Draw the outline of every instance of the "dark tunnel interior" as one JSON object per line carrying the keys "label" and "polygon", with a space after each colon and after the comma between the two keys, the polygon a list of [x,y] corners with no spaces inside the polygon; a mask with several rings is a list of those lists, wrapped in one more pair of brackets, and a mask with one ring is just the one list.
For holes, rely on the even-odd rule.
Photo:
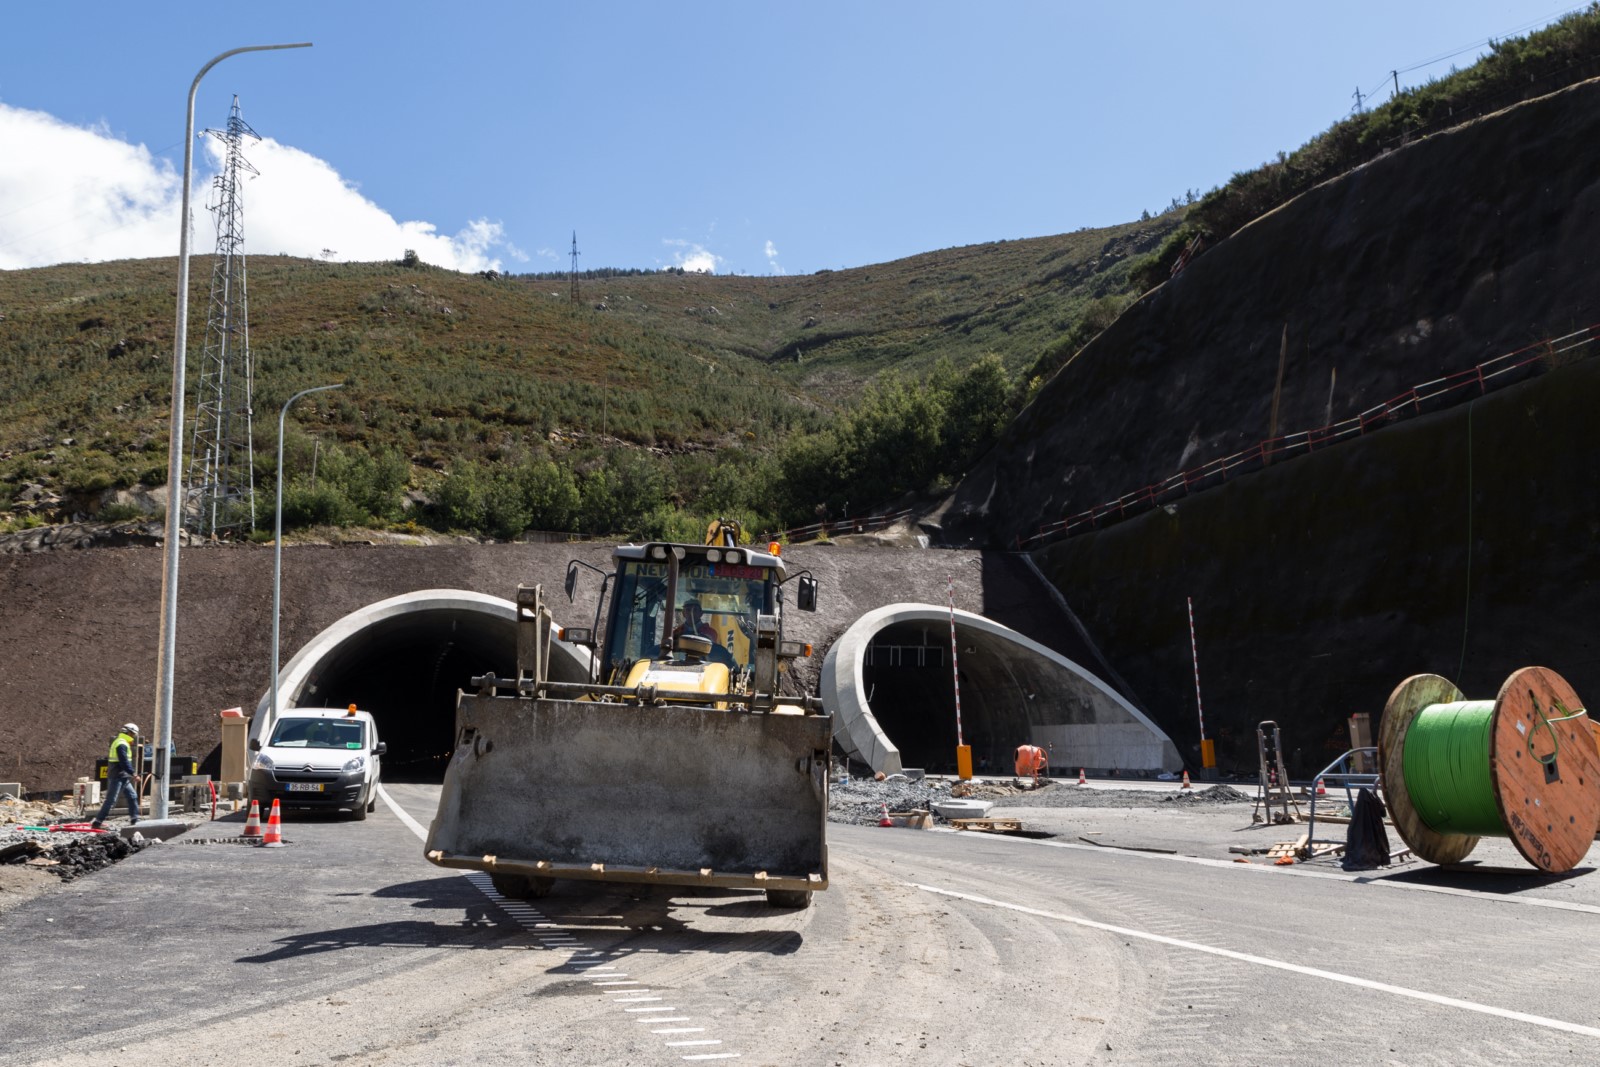
{"label": "dark tunnel interior", "polygon": [[[874,635],[862,668],[868,707],[889,739],[900,749],[903,765],[937,773],[953,773],[956,769],[957,734],[949,629],[920,622],[891,625]],[[1010,774],[1015,746],[1028,740],[1027,715],[1021,705],[1026,695],[1003,663],[997,645],[958,627],[957,636],[963,739],[971,748],[976,769]]]}
{"label": "dark tunnel interior", "polygon": [[515,627],[511,621],[479,612],[442,610],[417,612],[384,620],[362,630],[320,660],[307,686],[295,698],[296,705],[342,707],[352,703],[372,713],[387,751],[382,760],[383,779],[397,782],[441,782],[452,750],[457,689],[471,689],[470,678],[490,671],[503,677],[516,673]]}

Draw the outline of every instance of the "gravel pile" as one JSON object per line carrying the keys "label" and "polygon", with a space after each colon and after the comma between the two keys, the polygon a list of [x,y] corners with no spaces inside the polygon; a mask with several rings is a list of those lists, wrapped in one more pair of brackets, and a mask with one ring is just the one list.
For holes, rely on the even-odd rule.
{"label": "gravel pile", "polygon": [[[967,789],[965,796],[993,802],[995,809],[1024,808],[1072,808],[1087,807],[1154,808],[1174,803],[1189,807],[1250,802],[1255,797],[1225,784],[1183,792],[1175,784],[1171,792],[1123,789],[1098,789],[1093,786],[1080,786],[1069,780],[1045,780],[1038,788],[1020,789],[1009,780],[976,780]],[[875,825],[881,815],[881,805],[886,802],[890,810],[931,809],[932,801],[953,795],[949,781],[916,782],[852,779],[847,785],[833,784],[830,795],[830,820],[865,825]]]}
{"label": "gravel pile", "polygon": [[1251,802],[1255,799],[1253,796],[1225,784],[1218,784],[1202,790],[1182,791],[1172,794],[1166,794],[1161,797],[1162,802],[1190,805],[1221,803],[1225,804]]}
{"label": "gravel pile", "polygon": [[25,865],[38,868],[65,881],[102,869],[144,847],[143,838],[132,844],[115,833],[88,833],[21,831],[0,831],[0,863]]}
{"label": "gravel pile", "polygon": [[[937,800],[950,798],[948,783],[927,781],[852,779],[846,783],[834,782],[829,789],[829,821],[859,825],[878,825],[885,803],[891,812],[922,810],[932,811],[932,804]],[[935,821],[943,821],[935,812]]]}

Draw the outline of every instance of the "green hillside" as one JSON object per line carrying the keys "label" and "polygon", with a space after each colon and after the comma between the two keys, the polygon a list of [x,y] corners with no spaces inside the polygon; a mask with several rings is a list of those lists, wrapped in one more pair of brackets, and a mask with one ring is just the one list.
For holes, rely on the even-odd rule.
{"label": "green hillside", "polygon": [[[714,513],[739,513],[763,529],[813,520],[819,507],[837,512],[861,478],[863,505],[949,482],[1015,408],[1025,373],[1112,300],[1125,298],[1129,263],[1158,246],[1180,220],[1174,215],[1123,227],[946,250],[878,266],[792,278],[599,271],[580,276],[581,302],[571,303],[567,277],[463,275],[423,265],[333,264],[272,256],[248,261],[258,485],[270,485],[277,408],[298,389],[343,380],[347,388],[298,403],[286,442],[286,523],[406,524],[511,537],[524,528],[679,535]],[[117,489],[164,484],[176,261],[164,259],[48,267],[0,275],[0,530],[80,516],[130,517],[130,505],[105,507]],[[193,260],[189,335],[191,411],[204,330],[211,260]],[[915,454],[902,460],[876,454],[897,436]]]}

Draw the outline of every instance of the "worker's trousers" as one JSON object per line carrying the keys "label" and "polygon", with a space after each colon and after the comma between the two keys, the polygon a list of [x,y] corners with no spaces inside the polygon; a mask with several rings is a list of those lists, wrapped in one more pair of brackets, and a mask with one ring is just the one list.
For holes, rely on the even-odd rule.
{"label": "worker's trousers", "polygon": [[130,775],[114,774],[110,778],[110,785],[99,812],[93,821],[97,823],[102,822],[110,813],[120,795],[125,793],[130,821],[137,823],[139,814],[139,802],[134,777]]}

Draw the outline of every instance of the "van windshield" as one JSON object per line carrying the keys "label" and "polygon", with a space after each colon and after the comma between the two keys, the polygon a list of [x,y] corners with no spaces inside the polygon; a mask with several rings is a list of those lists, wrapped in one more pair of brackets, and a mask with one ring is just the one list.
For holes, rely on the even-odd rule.
{"label": "van windshield", "polygon": [[333,720],[327,719],[286,718],[278,720],[268,745],[289,748],[356,750],[363,748],[363,724],[360,720],[346,719]]}

